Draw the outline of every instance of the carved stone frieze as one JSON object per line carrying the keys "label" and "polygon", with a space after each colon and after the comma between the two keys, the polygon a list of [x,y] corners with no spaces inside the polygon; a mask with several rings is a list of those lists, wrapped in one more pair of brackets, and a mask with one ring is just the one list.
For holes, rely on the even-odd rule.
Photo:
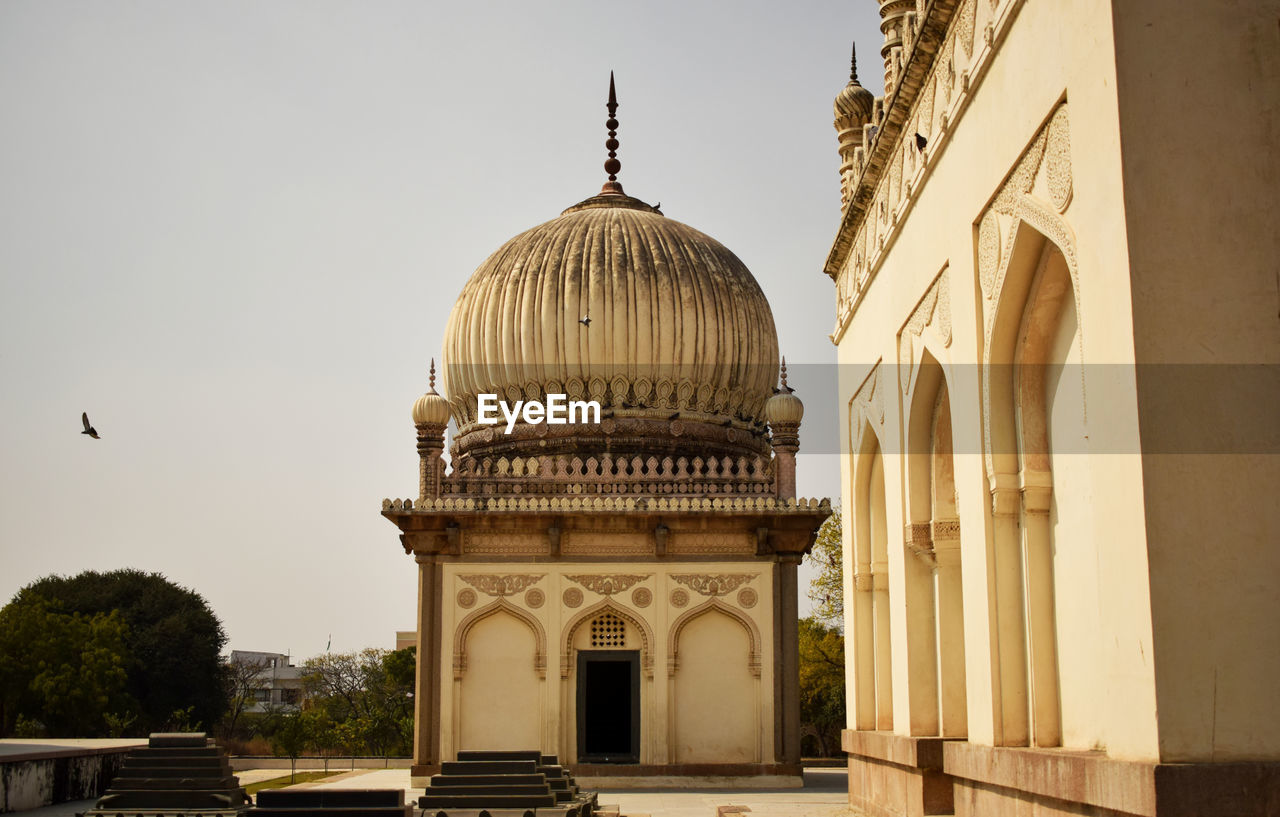
{"label": "carved stone frieze", "polygon": [[654,542],[650,535],[643,533],[626,532],[610,533],[600,533],[592,531],[567,531],[563,538],[562,552],[568,555],[586,555],[590,554],[609,555],[646,555],[654,552]]}
{"label": "carved stone frieze", "polygon": [[669,535],[669,552],[673,554],[705,554],[726,553],[747,554],[755,552],[755,542],[751,534],[745,533],[688,532]]}
{"label": "carved stone frieze", "polygon": [[487,595],[498,597],[504,597],[513,595],[522,591],[541,580],[546,574],[470,574],[457,576],[461,579]]}
{"label": "carved stone frieze", "polygon": [[747,573],[730,573],[728,574],[671,574],[670,578],[702,595],[712,597],[722,596],[732,592],[747,583],[757,578],[757,574]]}
{"label": "carved stone frieze", "polygon": [[652,574],[579,574],[577,575],[566,575],[565,578],[581,585],[592,592],[603,595],[611,595],[623,592],[638,583],[648,578]]}
{"label": "carved stone frieze", "polygon": [[466,553],[475,554],[544,554],[548,552],[549,546],[546,537],[521,533],[468,531],[463,534],[463,548]]}

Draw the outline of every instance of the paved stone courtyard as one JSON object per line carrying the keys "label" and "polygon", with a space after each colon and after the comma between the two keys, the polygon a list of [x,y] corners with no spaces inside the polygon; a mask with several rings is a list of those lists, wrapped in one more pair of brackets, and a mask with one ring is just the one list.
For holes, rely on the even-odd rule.
{"label": "paved stone courtyard", "polygon": [[[807,768],[804,774],[805,786],[801,789],[761,790],[737,789],[658,790],[654,789],[600,790],[600,802],[620,805],[623,817],[718,817],[718,811],[724,806],[739,806],[738,813],[752,817],[860,817],[861,813],[850,809],[847,804],[847,772],[842,768]],[[358,769],[319,782],[301,785],[309,787],[352,788],[401,788],[407,790],[409,798],[414,800],[423,790],[409,788],[409,771],[405,769]],[[23,812],[30,817],[71,817],[92,807],[94,800],[67,803]],[[259,769],[236,772],[242,786],[282,776],[287,770]]]}

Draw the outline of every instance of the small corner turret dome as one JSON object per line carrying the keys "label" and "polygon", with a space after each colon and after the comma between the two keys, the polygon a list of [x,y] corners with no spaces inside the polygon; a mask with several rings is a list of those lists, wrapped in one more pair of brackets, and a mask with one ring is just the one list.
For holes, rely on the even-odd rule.
{"label": "small corner turret dome", "polygon": [[764,411],[767,422],[772,426],[781,424],[794,425],[799,425],[803,419],[804,409],[802,401],[789,390],[784,389],[770,398],[765,404]]}
{"label": "small corner turret dome", "polygon": [[415,425],[421,424],[442,426],[447,425],[450,419],[449,403],[444,398],[433,390],[419,397],[414,405],[412,414]]}
{"label": "small corner turret dome", "polygon": [[429,385],[428,391],[416,400],[413,408],[412,415],[415,425],[447,426],[451,418],[449,402],[435,391],[435,365],[433,359],[431,365]]}

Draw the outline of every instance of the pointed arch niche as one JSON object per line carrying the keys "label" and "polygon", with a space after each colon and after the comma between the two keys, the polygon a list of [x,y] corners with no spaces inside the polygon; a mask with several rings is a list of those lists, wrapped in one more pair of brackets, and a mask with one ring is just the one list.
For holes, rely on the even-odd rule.
{"label": "pointed arch niche", "polygon": [[466,616],[455,630],[453,658],[454,678],[453,734],[457,749],[516,749],[542,745],[541,725],[543,721],[546,643],[545,632],[536,618],[502,597]]}
{"label": "pointed arch niche", "polygon": [[728,758],[730,762],[760,762],[762,753],[760,632],[752,620],[715,597],[679,616],[672,624],[668,640],[669,700],[669,741],[675,763],[709,762],[717,758]]}
{"label": "pointed arch niche", "polygon": [[909,683],[913,735],[967,736],[966,685],[960,529],[954,472],[951,400],[946,374],[926,342],[917,344],[907,398],[907,521],[904,533],[907,595],[908,620]]}
{"label": "pointed arch niche", "polygon": [[853,594],[853,724],[857,730],[893,730],[893,695],[891,671],[887,512],[881,437],[884,432],[884,403],[881,366],[877,362],[855,394],[850,412],[853,497],[852,536],[854,557]]}
{"label": "pointed arch niche", "polygon": [[[1088,475],[1084,469],[1087,444],[1082,338],[1079,319],[1079,281],[1071,232],[1061,217],[1027,194],[1020,200],[991,298],[984,348],[985,463],[992,494],[998,599],[1021,601],[1018,609],[1001,600],[998,611],[1002,681],[1002,714],[1006,745],[1063,746],[1065,700],[1071,723],[1088,723],[1089,718],[1075,716],[1094,705],[1088,694],[1096,661],[1096,554],[1092,546]],[[1056,585],[1071,577],[1072,615],[1058,618]],[[1063,647],[1080,682],[1063,686]],[[1088,746],[1092,737],[1072,732],[1069,744]]]}

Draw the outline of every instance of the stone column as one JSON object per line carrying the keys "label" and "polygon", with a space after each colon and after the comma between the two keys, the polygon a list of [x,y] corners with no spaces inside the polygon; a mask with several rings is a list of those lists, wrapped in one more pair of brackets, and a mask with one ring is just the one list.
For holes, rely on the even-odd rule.
{"label": "stone column", "polygon": [[1026,570],[1026,609],[1030,646],[1030,676],[1032,727],[1032,741],[1034,746],[1051,747],[1060,745],[1061,739],[1052,548],[1049,526],[1049,512],[1052,478],[1047,472],[1025,471],[1021,474],[1023,514],[1023,547]]}
{"label": "stone column", "polygon": [[418,553],[415,558],[418,565],[417,673],[415,693],[414,759],[411,777],[424,777],[439,769],[440,717],[440,613],[441,609],[440,586],[440,567],[434,555]]}
{"label": "stone column", "polygon": [[958,519],[932,521],[932,539],[937,568],[937,581],[941,718],[941,736],[946,737],[967,737],[967,707],[961,559]]}
{"label": "stone column", "polygon": [[417,431],[417,449],[419,456],[419,475],[420,479],[419,498],[420,505],[428,499],[439,497],[441,493],[441,487],[445,465],[442,457],[444,426],[424,423],[416,423],[415,427]]}
{"label": "stone column", "polygon": [[780,499],[794,498],[796,494],[796,456],[799,446],[798,432],[799,424],[771,423],[770,427],[773,437],[773,448],[775,456],[776,480],[776,496]]}
{"label": "stone column", "polygon": [[991,489],[994,562],[994,601],[996,612],[995,650],[998,656],[996,723],[994,733],[996,746],[1027,746],[1029,739],[1026,634],[1023,602],[1023,581],[1019,519],[1020,501],[1016,474],[995,474]]}
{"label": "stone column", "polygon": [[801,759],[800,710],[799,696],[798,603],[797,569],[802,554],[779,554],[780,591],[779,595],[781,632],[778,639],[781,645],[781,661],[776,670],[782,675],[781,727],[782,731],[782,763],[799,766]]}

